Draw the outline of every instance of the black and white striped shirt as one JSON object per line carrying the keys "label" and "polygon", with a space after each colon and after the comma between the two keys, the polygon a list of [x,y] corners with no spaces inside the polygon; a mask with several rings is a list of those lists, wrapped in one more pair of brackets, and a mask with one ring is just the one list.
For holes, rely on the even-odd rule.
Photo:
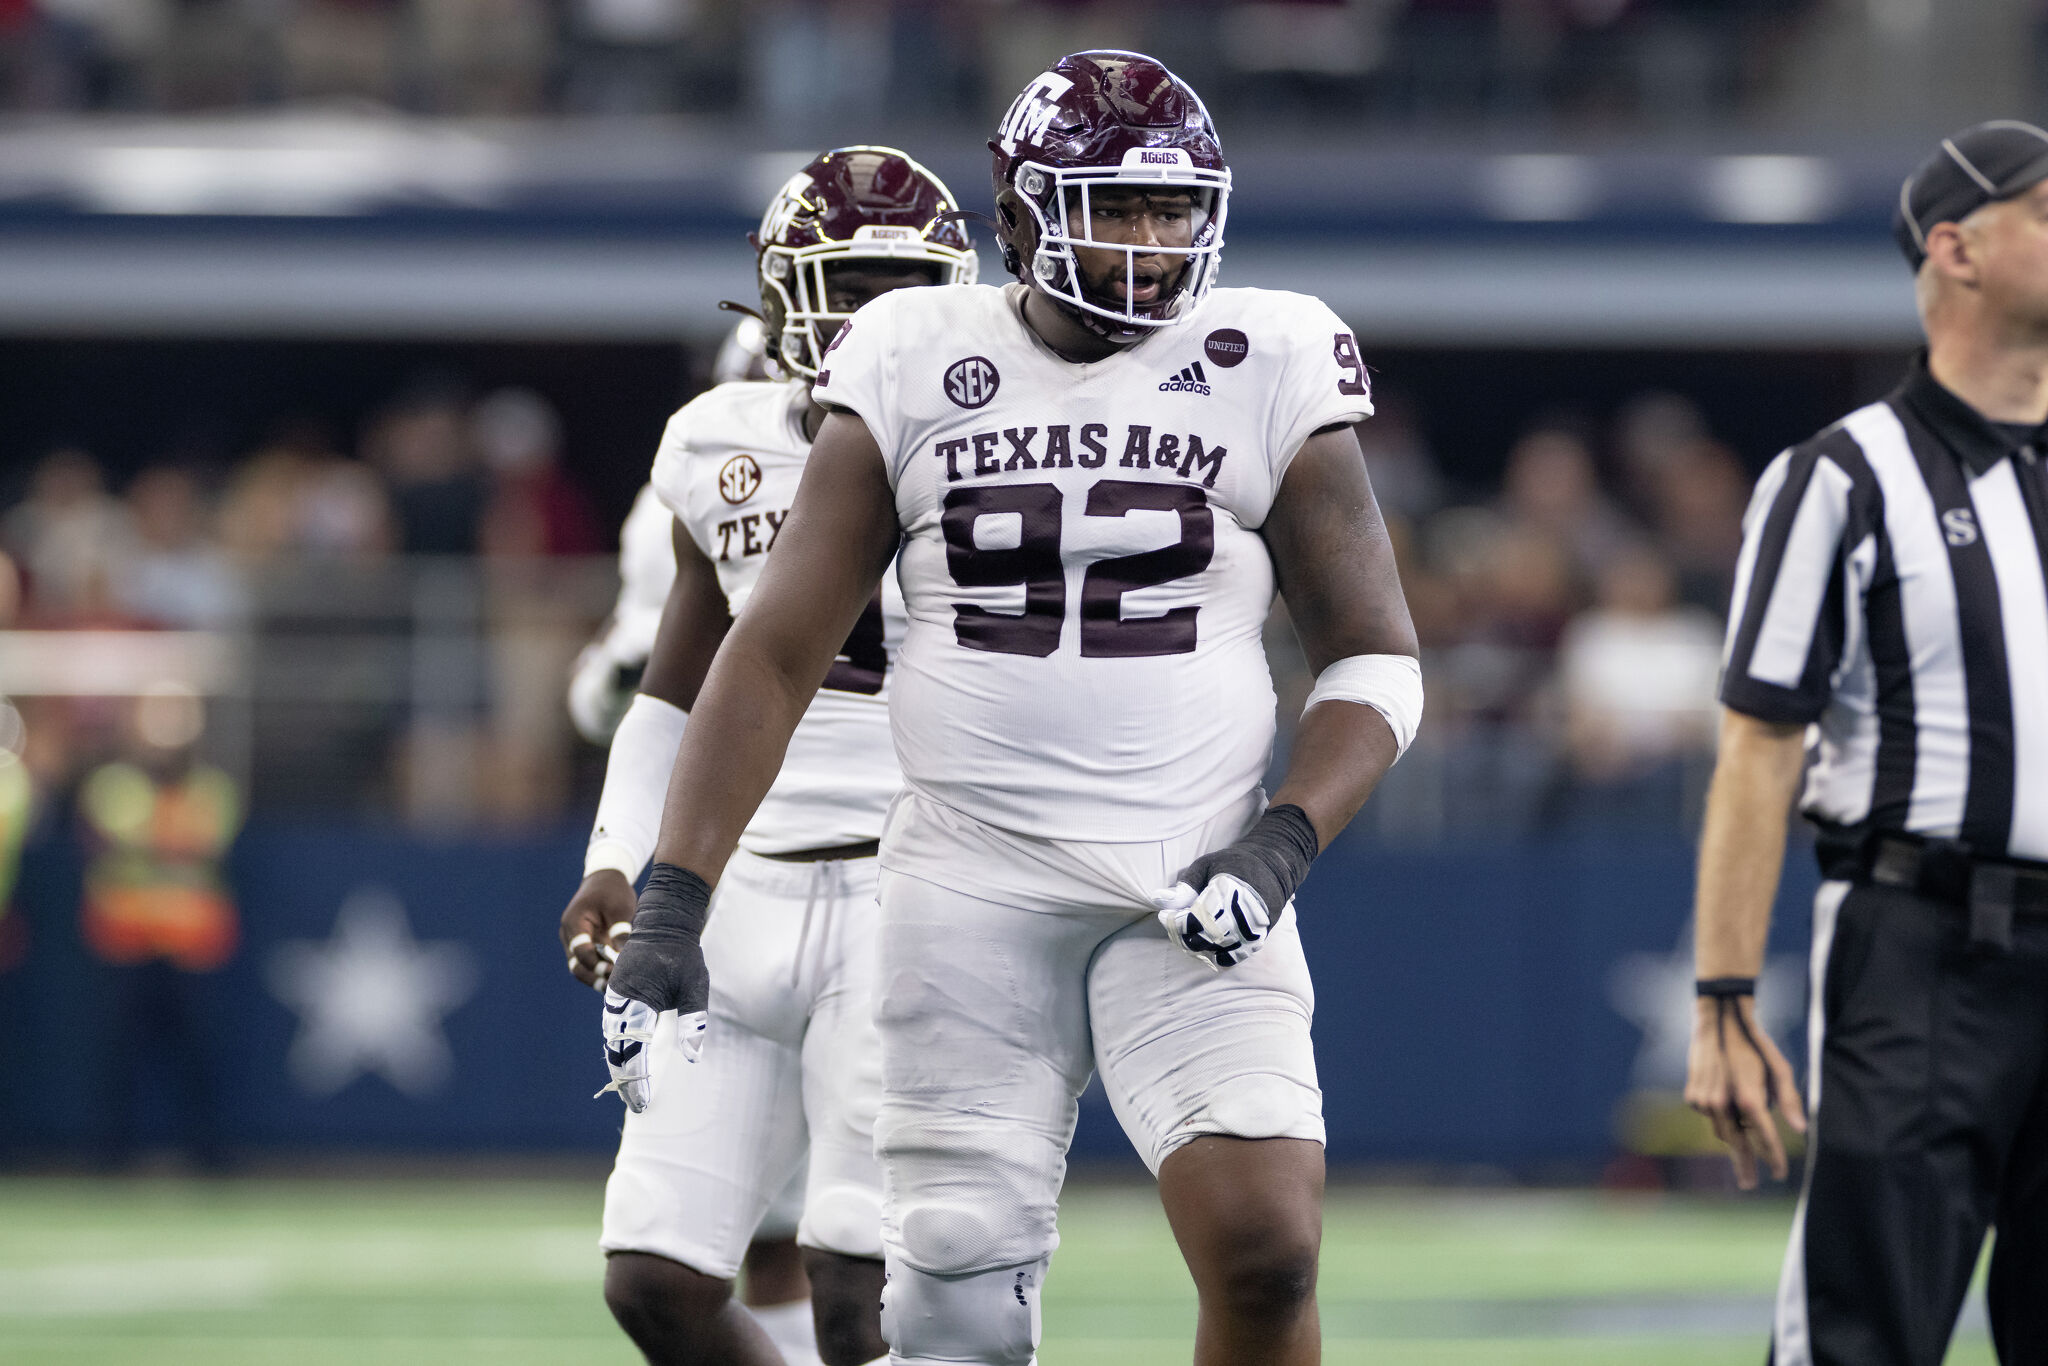
{"label": "black and white striped shirt", "polygon": [[2048,860],[2048,473],[2036,448],[2047,436],[1990,423],[1931,377],[1922,358],[1898,390],[1780,455],[1760,478],[1747,515],[1725,654],[1721,701],[1735,711],[1773,722],[1811,724],[1815,750],[1800,805],[1810,818],[1844,827],[1962,838],[1976,854]]}

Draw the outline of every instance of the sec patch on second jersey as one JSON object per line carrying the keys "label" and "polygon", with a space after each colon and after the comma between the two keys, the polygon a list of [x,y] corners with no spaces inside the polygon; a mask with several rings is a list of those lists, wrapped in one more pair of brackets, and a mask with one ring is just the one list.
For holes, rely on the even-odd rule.
{"label": "sec patch on second jersey", "polygon": [[726,502],[736,505],[748,501],[759,489],[762,482],[762,470],[757,460],[750,454],[740,454],[727,461],[720,471],[718,479],[719,492]]}

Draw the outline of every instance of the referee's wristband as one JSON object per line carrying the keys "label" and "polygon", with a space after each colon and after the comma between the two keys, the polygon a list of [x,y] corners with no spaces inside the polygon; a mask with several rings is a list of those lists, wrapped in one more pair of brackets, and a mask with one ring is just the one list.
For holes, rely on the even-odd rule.
{"label": "referee's wristband", "polygon": [[1754,997],[1756,986],[1756,977],[1722,977],[1696,980],[1696,995],[1701,998],[1721,998]]}

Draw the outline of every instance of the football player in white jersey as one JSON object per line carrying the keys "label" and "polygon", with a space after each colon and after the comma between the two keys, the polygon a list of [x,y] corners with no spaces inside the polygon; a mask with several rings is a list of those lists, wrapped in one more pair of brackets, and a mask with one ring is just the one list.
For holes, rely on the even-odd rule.
{"label": "football player in white jersey", "polygon": [[[857,1366],[884,1353],[875,1315],[881,1289],[880,1178],[871,1138],[881,1074],[872,1013],[878,835],[900,781],[886,719],[892,655],[905,630],[901,594],[869,583],[861,610],[824,647],[837,657],[806,705],[779,776],[746,827],[719,898],[724,913],[702,947],[720,982],[688,1036],[612,1040],[606,1054],[630,1111],[605,1203],[606,1301],[651,1363],[772,1365],[784,1359],[731,1296],[734,1276],[753,1231],[809,1150],[799,1238],[811,1287],[818,1355],[829,1366]],[[674,578],[640,688],[618,729],[582,885],[561,919],[561,938],[578,979],[601,985],[634,911],[632,884],[651,854],[672,759],[711,657],[753,591],[790,508],[822,411],[808,397],[817,360],[849,313],[870,299],[902,287],[973,282],[977,263],[945,187],[908,157],[886,148],[851,147],[824,154],[793,177],[769,208],[756,238],[769,353],[794,380],[715,386],[671,418],[654,465],[652,487],[674,519]]]}
{"label": "football player in white jersey", "polygon": [[[567,695],[568,711],[579,734],[593,744],[608,745],[638,689],[674,576],[673,517],[650,483],[641,486],[620,533],[620,591],[613,610],[595,637],[582,650],[573,666]],[[782,372],[767,361],[762,320],[747,315],[730,331],[718,350],[711,372],[711,384],[782,378]]]}
{"label": "football player in white jersey", "polygon": [[[1030,1363],[1077,1096],[1097,1069],[1124,1129],[1158,1176],[1163,1203],[1199,1291],[1198,1363],[1307,1363],[1320,1359],[1315,1297],[1323,1174],[1321,1096],[1309,1039],[1312,991],[1290,903],[1293,891],[1415,733],[1423,704],[1416,642],[1353,426],[1371,413],[1366,372],[1351,333],[1316,299],[1282,292],[1213,289],[1230,177],[1201,101],[1163,66],[1136,53],[1088,52],[1060,60],[1017,98],[994,140],[998,233],[1018,285],[896,292],[865,306],[825,355],[813,397],[829,409],[771,564],[709,671],[677,760],[650,882],[606,993],[610,1038],[664,1037],[663,1010],[686,1027],[707,993],[699,939],[708,900],[816,682],[832,663],[818,643],[850,624],[894,556],[910,619],[890,707],[905,784],[882,837],[879,1023],[885,1091],[875,1135],[885,1171],[883,1331],[897,1363]],[[1259,788],[1276,728],[1260,629],[1278,587],[1318,678],[1271,804]]]}
{"label": "football player in white jersey", "polygon": [[[575,662],[567,694],[568,711],[580,735],[593,744],[608,745],[639,687],[676,571],[673,543],[675,520],[650,483],[642,486],[622,527],[620,538],[620,592],[610,617]],[[742,1260],[739,1297],[791,1366],[809,1366],[817,1361],[809,1290],[795,1236],[801,1218],[805,1172],[800,1166],[757,1228]],[[711,374],[712,384],[780,378],[779,368],[770,374],[761,319],[747,315],[734,327],[718,350]],[[602,891],[581,905],[576,932],[584,930],[583,914],[602,915]],[[600,935],[606,927],[598,922],[586,932]],[[600,957],[596,967],[607,970],[610,964]]]}

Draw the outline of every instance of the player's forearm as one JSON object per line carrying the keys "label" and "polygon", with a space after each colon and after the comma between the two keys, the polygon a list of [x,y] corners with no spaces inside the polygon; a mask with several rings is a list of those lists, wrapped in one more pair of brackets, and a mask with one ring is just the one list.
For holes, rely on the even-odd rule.
{"label": "player's forearm", "polygon": [[640,684],[641,691],[686,711],[693,709],[709,669],[730,626],[728,607],[715,570],[677,524],[674,541],[676,570]]}
{"label": "player's forearm", "polygon": [[1802,728],[1777,725],[1724,710],[1715,772],[1709,794],[1699,857],[1695,935],[1696,973],[1703,979],[1756,976],[1760,970],[1784,854],[1790,809],[1803,761]]}
{"label": "player's forearm", "polygon": [[718,655],[700,691],[671,776],[654,858],[689,870],[715,883],[746,825],[774,782],[791,736],[831,661],[829,650],[817,659],[814,673],[805,654],[779,659],[740,627]]}
{"label": "player's forearm", "polygon": [[1396,740],[1387,720],[1371,706],[1349,701],[1324,701],[1308,709],[1298,727],[1283,782],[1271,797],[1272,805],[1298,805],[1307,815],[1325,849],[1352,819],[1397,757]]}

